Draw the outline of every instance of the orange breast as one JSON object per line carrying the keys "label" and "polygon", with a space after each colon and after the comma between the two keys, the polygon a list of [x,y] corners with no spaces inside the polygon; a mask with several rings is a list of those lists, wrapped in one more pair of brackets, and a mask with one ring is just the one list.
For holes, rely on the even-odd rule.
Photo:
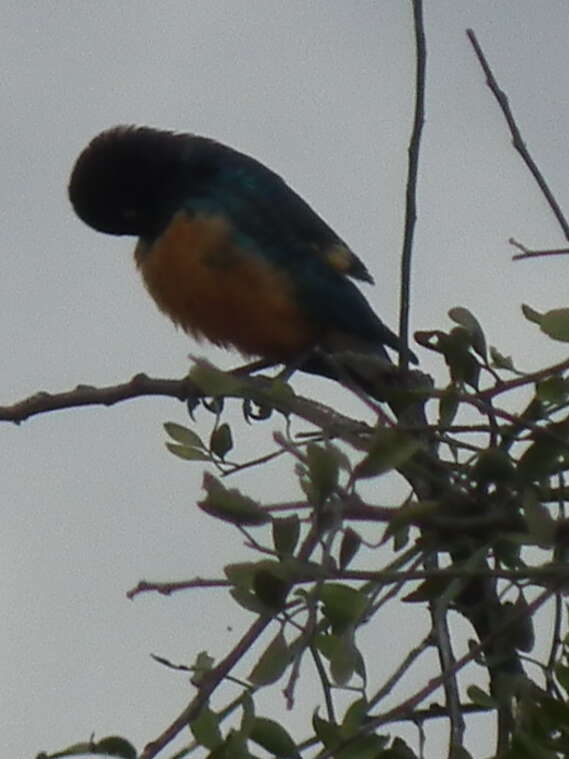
{"label": "orange breast", "polygon": [[285,273],[280,272],[262,257],[237,245],[230,222],[220,215],[199,215],[190,219],[184,212],[179,212],[159,239],[150,248],[139,242],[135,251],[135,257],[149,291],[162,311],[169,315],[173,321],[198,339],[204,337],[221,346],[233,346],[246,355],[259,356],[278,361],[288,360],[314,344],[317,338],[316,329],[298,307],[292,285]]}

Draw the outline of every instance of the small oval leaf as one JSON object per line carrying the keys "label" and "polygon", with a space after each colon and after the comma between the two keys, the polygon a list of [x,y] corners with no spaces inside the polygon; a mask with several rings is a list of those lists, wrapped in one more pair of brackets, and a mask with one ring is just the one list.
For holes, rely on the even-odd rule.
{"label": "small oval leaf", "polygon": [[450,309],[448,314],[451,319],[466,329],[470,336],[473,349],[484,359],[486,359],[486,342],[484,334],[480,324],[474,315],[468,309],[459,306]]}
{"label": "small oval leaf", "polygon": [[306,452],[309,474],[316,503],[321,504],[332,494],[338,483],[339,466],[337,458],[331,450],[316,444],[312,443],[307,446]]}
{"label": "small oval leaf", "polygon": [[275,571],[265,567],[261,567],[253,574],[253,589],[258,599],[270,609],[276,612],[281,611],[286,604],[286,600],[290,587],[290,582],[281,576]]}
{"label": "small oval leaf", "polygon": [[125,739],[119,736],[109,736],[102,739],[95,744],[95,752],[122,759],[136,759],[137,753],[131,743]]}
{"label": "small oval leaf", "polygon": [[248,678],[251,683],[256,686],[265,686],[276,682],[283,674],[291,661],[291,653],[282,631],[279,631],[257,662]]}
{"label": "small oval leaf", "polygon": [[358,479],[374,477],[401,466],[422,446],[421,441],[416,437],[397,428],[385,428],[381,427],[376,430],[370,445],[369,451],[365,458],[357,464],[354,470],[354,477]]}
{"label": "small oval leaf", "polygon": [[176,442],[184,446],[191,447],[195,447],[204,449],[205,447],[199,435],[192,430],[186,427],[173,422],[167,422],[163,425],[167,434]]}
{"label": "small oval leaf", "polygon": [[196,719],[190,722],[190,729],[197,743],[208,749],[212,750],[223,743],[223,738],[220,729],[218,716],[206,705],[202,709]]}
{"label": "small oval leaf", "polygon": [[280,723],[265,717],[255,717],[252,726],[249,736],[252,740],[274,756],[286,759],[299,757],[299,755],[296,744],[290,735]]}
{"label": "small oval leaf", "polygon": [[342,632],[349,627],[356,626],[367,609],[368,599],[364,593],[341,583],[329,582],[323,585],[320,596],[323,606],[322,611],[331,624],[335,632]]}
{"label": "small oval leaf", "polygon": [[224,372],[206,361],[200,360],[191,370],[189,374],[188,379],[192,382],[205,394],[210,397],[236,396],[240,396],[243,390],[244,384],[240,379],[228,372]]}
{"label": "small oval leaf", "polygon": [[233,440],[230,427],[227,423],[223,423],[213,431],[210,437],[210,448],[212,452],[222,460],[233,447]]}
{"label": "small oval leaf", "polygon": [[472,702],[485,709],[497,709],[498,704],[494,698],[479,687],[475,685],[470,685],[467,689],[467,693]]}
{"label": "small oval leaf", "polygon": [[206,472],[203,479],[203,486],[207,493],[206,498],[199,502],[197,506],[210,515],[233,524],[244,526],[255,526],[264,524],[270,521],[270,515],[255,501],[249,497],[244,495],[238,489],[227,489],[217,478]]}
{"label": "small oval leaf", "polygon": [[493,366],[498,369],[513,371],[515,371],[515,367],[511,356],[506,356],[501,353],[492,345],[490,348],[490,354]]}
{"label": "small oval leaf", "polygon": [[564,342],[569,342],[569,308],[560,308],[551,310],[544,314],[541,319],[540,327],[543,332],[553,339]]}
{"label": "small oval leaf", "polygon": [[352,527],[347,527],[344,532],[341,543],[339,555],[339,566],[341,570],[346,568],[354,557],[361,546],[362,540],[361,536]]}
{"label": "small oval leaf", "polygon": [[454,420],[459,407],[459,402],[458,395],[454,386],[452,384],[443,394],[439,401],[439,424],[444,427],[450,426]]}
{"label": "small oval leaf", "polygon": [[210,461],[211,459],[210,455],[205,451],[195,447],[191,447],[174,443],[166,442],[165,444],[167,449],[173,454],[179,458],[189,461]]}
{"label": "small oval leaf", "polygon": [[291,556],[295,550],[300,534],[300,521],[298,515],[294,514],[287,517],[277,518],[273,518],[272,525],[273,542],[277,553],[282,557]]}
{"label": "small oval leaf", "polygon": [[354,642],[352,630],[348,630],[341,635],[335,636],[335,644],[330,661],[330,671],[333,681],[336,685],[341,687],[347,685],[351,679],[355,671],[357,662],[357,650]]}
{"label": "small oval leaf", "polygon": [[541,324],[542,314],[535,310],[527,304],[522,304],[521,309],[523,314],[526,319],[530,321],[539,325]]}

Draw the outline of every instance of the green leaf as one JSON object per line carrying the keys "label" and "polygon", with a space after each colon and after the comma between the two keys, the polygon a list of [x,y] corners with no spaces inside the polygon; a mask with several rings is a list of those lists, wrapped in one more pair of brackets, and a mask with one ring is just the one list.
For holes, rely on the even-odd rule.
{"label": "green leaf", "polygon": [[515,470],[512,462],[506,451],[499,448],[491,447],[480,453],[474,466],[473,473],[476,480],[480,483],[501,483],[512,482],[515,478]]}
{"label": "green leaf", "polygon": [[267,608],[257,597],[253,592],[241,587],[233,587],[230,591],[231,596],[235,601],[239,605],[246,610],[259,615],[267,615]]}
{"label": "green leaf", "polygon": [[555,667],[555,676],[558,682],[569,696],[569,667],[563,664],[559,663]]}
{"label": "green leaf", "polygon": [[102,739],[95,744],[93,753],[102,754],[114,757],[120,757],[120,759],[136,759],[137,755],[136,751],[130,742],[123,738],[118,736],[109,736]]}
{"label": "green leaf", "polygon": [[364,659],[360,652],[352,641],[349,641],[350,646],[348,651],[344,637],[353,638],[353,629],[348,627],[345,631],[339,634],[319,634],[314,637],[314,644],[319,652],[327,659],[333,669],[333,676],[339,677],[342,682],[349,670],[350,676],[354,673],[358,675],[363,681],[363,687],[366,687],[367,677]]}
{"label": "green leaf", "polygon": [[274,378],[262,393],[263,400],[267,401],[270,405],[274,404],[277,406],[290,404],[290,403],[295,397],[295,393],[291,385],[278,378]]}
{"label": "green leaf", "polygon": [[560,308],[550,310],[543,314],[536,311],[530,307],[524,304],[522,307],[522,312],[527,319],[539,325],[541,330],[547,335],[553,339],[563,342],[569,342],[569,308]]}
{"label": "green leaf", "polygon": [[168,450],[176,456],[184,460],[193,461],[210,461],[211,459],[210,455],[206,452],[198,448],[190,447],[174,443],[166,442],[165,444]]}
{"label": "green leaf", "polygon": [[272,611],[277,612],[282,610],[286,604],[286,599],[291,586],[289,579],[284,577],[279,565],[270,566],[263,566],[256,570],[253,576],[253,590],[258,599]]}
{"label": "green leaf", "polygon": [[451,751],[448,759],[473,759],[472,755],[461,745],[451,745]]}
{"label": "green leaf", "polygon": [[393,741],[391,747],[381,754],[381,759],[417,759],[417,756],[401,738],[397,737]]}
{"label": "green leaf", "polygon": [[491,346],[490,349],[490,355],[492,363],[495,368],[504,370],[515,371],[515,367],[512,360],[511,356],[505,356],[498,351],[495,347]]}
{"label": "green leaf", "polygon": [[279,518],[273,518],[272,525],[272,529],[273,541],[276,552],[280,557],[291,556],[295,550],[300,534],[300,521],[297,515],[294,514],[287,517]]}
{"label": "green leaf", "polygon": [[231,729],[222,745],[218,746],[208,755],[207,759],[256,759],[247,751],[247,738],[239,731]]}
{"label": "green leaf", "polygon": [[223,371],[217,368],[205,361],[201,361],[193,367],[189,374],[188,379],[196,385],[202,393],[210,397],[236,396],[238,397],[242,394],[245,387],[245,383],[234,375]]}
{"label": "green leaf", "polygon": [[259,659],[248,678],[251,683],[256,686],[265,686],[278,681],[287,668],[291,661],[292,656],[282,631],[279,631]]}
{"label": "green leaf", "polygon": [[330,448],[311,443],[307,446],[306,451],[307,461],[310,479],[312,484],[314,496],[317,504],[323,503],[333,492],[337,486],[338,482],[339,468],[337,457]]}
{"label": "green leaf", "polygon": [[556,523],[549,511],[543,504],[539,502],[537,495],[533,489],[529,489],[524,492],[522,500],[522,505],[529,532],[533,539],[540,545],[544,547],[549,547],[554,543],[556,532]]}
{"label": "green leaf", "polygon": [[518,463],[517,471],[524,482],[532,482],[546,478],[555,472],[562,458],[569,456],[569,450],[567,440],[567,420],[558,423],[550,424],[545,431],[534,434],[534,441],[523,453]]}
{"label": "green leaf", "polygon": [[329,662],[333,654],[336,636],[328,633],[320,633],[315,635],[313,639],[314,644],[319,652],[320,652]]}
{"label": "green leaf", "polygon": [[453,578],[439,575],[425,580],[413,591],[402,598],[403,601],[409,603],[420,603],[437,599],[445,592],[453,580]]}
{"label": "green leaf", "polygon": [[217,478],[206,472],[203,479],[203,486],[207,493],[206,498],[197,504],[201,509],[212,516],[231,523],[242,526],[256,526],[264,524],[270,521],[270,515],[254,500],[244,495],[238,489],[227,489]]}
{"label": "green leaf", "polygon": [[468,331],[461,327],[457,327],[452,329],[448,335],[444,334],[439,336],[439,345],[445,358],[445,361],[449,367],[451,378],[454,382],[461,384],[467,384],[477,390],[480,370],[480,365],[478,361],[470,351],[472,344],[472,338]]}
{"label": "green leaf", "polygon": [[[393,515],[384,532],[382,542],[386,542],[392,535],[398,535],[403,529],[413,525],[419,525],[435,514],[440,510],[441,506],[438,501],[430,500],[424,500],[420,501],[407,503],[398,508],[393,510]],[[406,536],[401,536],[402,540]]]}
{"label": "green leaf", "polygon": [[228,452],[233,448],[233,441],[230,427],[227,423],[223,423],[212,432],[210,439],[210,448],[214,454],[223,460]]}
{"label": "green leaf", "polygon": [[247,690],[243,692],[240,700],[241,702],[242,715],[240,727],[240,733],[244,736],[248,738],[253,725],[253,721],[255,717],[255,705],[251,690]]}
{"label": "green leaf", "polygon": [[227,578],[233,585],[249,589],[253,588],[252,587],[253,576],[258,564],[257,562],[240,562],[226,565],[224,568],[224,572]]}
{"label": "green leaf", "polygon": [[467,689],[467,694],[473,703],[485,709],[495,709],[499,706],[494,698],[479,687],[475,685],[470,685]]}
{"label": "green leaf", "polygon": [[318,716],[317,709],[313,714],[312,723],[315,733],[324,746],[328,751],[332,751],[339,745],[342,740],[342,734],[339,726],[332,722],[327,721]]}
{"label": "green leaf", "polygon": [[381,427],[376,429],[367,454],[364,459],[357,464],[354,470],[354,478],[358,479],[374,477],[399,467],[409,460],[422,445],[418,438],[397,428],[385,428]]}
{"label": "green leaf", "polygon": [[163,425],[167,434],[176,442],[186,447],[195,447],[205,449],[205,447],[200,437],[192,430],[186,427],[173,422],[167,422]]}
{"label": "green leaf", "polygon": [[533,622],[532,618],[528,610],[528,604],[522,591],[521,590],[515,603],[507,602],[502,605],[502,609],[504,624],[507,628],[508,639],[511,647],[521,651],[527,652],[532,650],[535,644],[535,636]]}
{"label": "green leaf", "polygon": [[522,304],[521,308],[522,312],[526,319],[530,321],[539,325],[541,324],[542,314],[532,308],[526,304]]}
{"label": "green leaf", "polygon": [[340,687],[346,685],[351,679],[356,669],[358,654],[355,644],[352,630],[348,629],[341,634],[333,636],[335,639],[335,643],[330,660],[330,671],[334,684]]}
{"label": "green leaf", "polygon": [[339,555],[339,566],[341,570],[345,569],[349,564],[356,554],[360,547],[362,542],[361,536],[353,529],[351,527],[347,527],[344,532],[341,543]]}
{"label": "green leaf", "polygon": [[213,667],[215,660],[205,650],[198,653],[192,666],[193,673],[191,679],[192,685],[199,686],[205,675],[210,672]]}
{"label": "green leaf", "polygon": [[223,743],[223,738],[220,729],[218,716],[210,710],[209,706],[205,705],[200,712],[197,718],[190,722],[190,729],[197,743],[211,750],[215,748]]}
{"label": "green leaf", "polygon": [[439,400],[439,424],[444,427],[449,426],[453,423],[454,420],[459,407],[459,399],[454,385],[452,385],[445,390],[443,395]]}
{"label": "green leaf", "polygon": [[471,338],[471,344],[473,348],[482,358],[486,360],[487,351],[486,350],[486,342],[484,334],[480,324],[474,315],[467,309],[463,307],[455,307],[449,310],[448,314],[451,319],[463,327],[467,331]]}
{"label": "green leaf", "polygon": [[260,717],[255,717],[250,734],[251,739],[274,756],[286,759],[299,757],[296,743],[281,724],[268,718]]}
{"label": "green leaf", "polygon": [[341,583],[329,582],[323,585],[320,592],[320,599],[323,605],[322,611],[331,624],[335,633],[340,633],[348,628],[358,624],[368,607],[368,599],[364,593]]}
{"label": "green leaf", "polygon": [[513,736],[510,751],[507,755],[506,759],[558,759],[559,755],[557,752],[547,749],[543,745],[543,741],[539,735],[530,734],[520,729],[519,728]]}
{"label": "green leaf", "polygon": [[546,716],[547,726],[549,730],[554,731],[563,726],[566,730],[569,726],[569,709],[566,703],[558,699],[548,696],[545,694],[541,694],[539,700],[539,706],[540,716]]}
{"label": "green leaf", "polygon": [[543,332],[553,339],[564,342],[569,342],[569,308],[561,308],[548,311],[541,317],[540,327]]}
{"label": "green leaf", "polygon": [[536,395],[538,399],[544,403],[555,404],[560,404],[566,401],[569,391],[569,384],[568,380],[558,375],[554,375],[536,384]]}
{"label": "green leaf", "polygon": [[364,723],[368,708],[368,703],[365,697],[361,697],[354,701],[346,711],[342,723],[342,734],[347,738],[357,733]]}

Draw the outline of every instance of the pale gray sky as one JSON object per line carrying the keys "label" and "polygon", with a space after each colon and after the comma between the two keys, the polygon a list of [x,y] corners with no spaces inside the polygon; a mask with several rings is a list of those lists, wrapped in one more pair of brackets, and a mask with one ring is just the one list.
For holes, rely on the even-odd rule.
{"label": "pale gray sky", "polygon": [[[142,371],[157,376],[182,376],[189,352],[206,355],[228,367],[240,359],[195,345],[162,317],[143,290],[132,262],[132,240],[97,235],[74,218],[65,195],[68,175],[76,155],[97,132],[116,123],[140,123],[209,135],[251,154],[281,173],[366,261],[378,284],[364,291],[384,319],[396,328],[406,155],[413,101],[413,63],[410,3],[398,1],[152,0],[92,2],[5,0],[1,14],[0,49],[2,132],[0,187],[4,267],[0,288],[4,316],[0,333],[5,358],[0,403],[10,403],[38,390],[60,391],[82,383],[111,385]],[[141,747],[156,736],[192,695],[186,678],[152,663],[149,651],[189,664],[201,648],[221,657],[249,620],[218,592],[126,601],[124,592],[142,578],[166,580],[218,574],[223,563],[248,556],[233,532],[195,509],[203,468],[182,463],[164,451],[162,421],[187,422],[183,405],[153,398],[111,408],[60,412],[31,420],[20,427],[1,426],[0,476],[3,508],[0,648],[3,754],[28,758],[90,736],[121,732]],[[568,202],[569,12],[566,0],[435,0],[425,3],[428,51],[427,113],[419,187],[419,217],[414,258],[412,328],[446,328],[448,308],[458,304],[471,308],[482,320],[490,340],[528,369],[565,356],[564,345],[548,343],[519,315],[521,301],[541,309],[567,304],[567,260],[511,263],[510,235],[533,247],[558,247],[564,240],[517,154],[463,31],[473,26],[510,101],[528,144],[562,205]],[[234,484],[266,500],[275,500],[275,481],[285,497],[298,494],[289,463],[235,478]],[[364,409],[339,388],[322,380],[294,380],[297,388],[364,417]],[[393,622],[402,649],[416,642],[419,609],[406,607]],[[245,451],[266,444],[277,421],[251,431],[234,415]],[[303,703],[288,717],[278,691],[269,703],[290,725],[303,725]],[[397,486],[381,481],[373,495],[376,502],[394,503]],[[422,352],[422,366],[441,377],[435,360]],[[433,759],[441,754],[435,738],[426,756]],[[202,414],[198,428],[206,434],[211,419]],[[393,650],[385,666],[388,673],[398,652]]]}

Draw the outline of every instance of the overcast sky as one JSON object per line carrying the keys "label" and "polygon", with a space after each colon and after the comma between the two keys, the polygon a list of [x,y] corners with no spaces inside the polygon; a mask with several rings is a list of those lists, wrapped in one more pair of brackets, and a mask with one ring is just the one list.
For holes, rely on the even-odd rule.
{"label": "overcast sky", "polygon": [[[75,219],[66,197],[67,178],[77,154],[96,133],[116,123],[138,123],[209,135],[257,157],[282,174],[364,259],[378,284],[364,292],[387,323],[396,328],[407,144],[411,128],[414,65],[409,1],[195,0],[99,0],[92,2],[5,0],[0,15],[2,144],[0,182],[3,257],[1,342],[4,356],[0,403],[7,404],[39,390],[60,391],[82,384],[122,383],[140,370],[155,376],[180,377],[188,367],[188,352],[206,355],[225,367],[239,363],[239,357],[194,344],[160,314],[141,286],[132,258],[133,240],[98,235]],[[187,422],[183,405],[167,399],[148,399],[112,407],[60,412],[1,429],[0,477],[3,509],[0,643],[4,756],[28,758],[97,735],[122,732],[140,749],[178,713],[193,693],[185,676],[167,671],[149,659],[150,651],[188,664],[202,648],[222,657],[250,620],[217,592],[127,601],[124,592],[144,577],[163,580],[218,575],[225,562],[249,557],[236,533],[195,510],[203,467],[184,464],[164,451],[162,422]],[[566,357],[564,345],[549,343],[520,314],[520,302],[542,309],[567,304],[567,259],[512,263],[511,235],[532,248],[561,247],[565,241],[516,152],[463,32],[473,26],[510,101],[527,142],[562,205],[568,206],[569,10],[566,0],[433,0],[425,3],[428,52],[427,115],[419,180],[419,216],[414,255],[412,329],[448,328],[447,309],[462,304],[479,315],[491,343],[529,369]],[[235,478],[234,484],[267,501],[299,495],[289,463]],[[366,411],[343,390],[322,380],[294,379],[295,387],[363,418]],[[391,651],[384,673],[406,647],[417,643],[416,621],[423,613],[413,606],[390,622],[401,648]],[[251,430],[233,414],[244,454],[264,449],[278,420]],[[383,479],[372,494],[376,503],[394,503],[401,490]],[[436,359],[422,352],[422,366],[443,381]],[[305,716],[301,699],[296,713],[282,718],[298,728]],[[202,413],[197,428],[206,435],[212,420]],[[441,756],[435,737],[426,757]],[[271,707],[285,713],[278,691]]]}

